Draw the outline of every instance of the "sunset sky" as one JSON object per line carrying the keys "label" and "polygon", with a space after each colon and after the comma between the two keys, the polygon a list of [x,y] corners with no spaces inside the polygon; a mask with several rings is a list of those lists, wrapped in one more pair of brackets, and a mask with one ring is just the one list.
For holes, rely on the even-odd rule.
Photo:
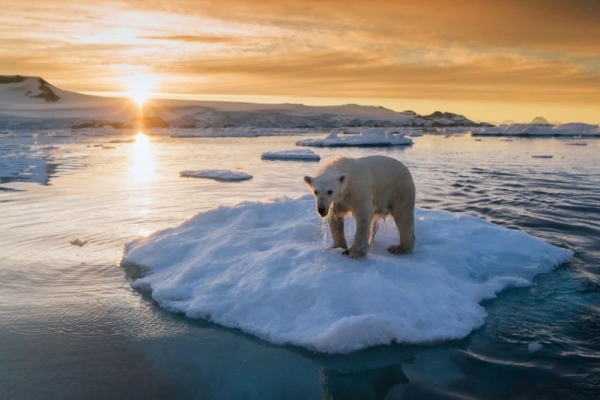
{"label": "sunset sky", "polygon": [[596,0],[433,0],[309,1],[243,0],[197,1],[141,0],[134,1],[0,0],[0,74],[41,76],[60,89],[111,96],[124,95],[134,78],[151,84],[156,97],[244,101],[272,103],[288,102],[312,105],[354,103],[387,107],[399,111],[410,109],[425,115],[437,110],[460,113],[472,119],[499,122],[505,120],[528,121],[539,115],[551,121],[600,123],[600,1]]}

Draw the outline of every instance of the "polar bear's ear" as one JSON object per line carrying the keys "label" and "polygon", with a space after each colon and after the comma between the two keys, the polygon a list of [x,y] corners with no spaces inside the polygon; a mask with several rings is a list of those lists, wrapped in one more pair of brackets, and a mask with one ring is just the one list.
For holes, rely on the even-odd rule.
{"label": "polar bear's ear", "polygon": [[304,176],[304,180],[308,185],[312,185],[312,178],[309,176]]}
{"label": "polar bear's ear", "polygon": [[342,174],[338,176],[338,181],[340,184],[344,184],[346,182],[347,176],[346,174]]}

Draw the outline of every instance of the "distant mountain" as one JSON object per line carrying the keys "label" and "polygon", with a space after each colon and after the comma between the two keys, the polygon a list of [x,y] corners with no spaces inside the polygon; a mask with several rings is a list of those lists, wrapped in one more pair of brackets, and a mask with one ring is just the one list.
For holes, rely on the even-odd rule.
{"label": "distant mountain", "polygon": [[459,114],[437,111],[429,115],[420,115],[410,110],[398,112],[382,107],[351,104],[335,106],[307,106],[300,104],[261,104],[251,103],[155,99],[147,101],[141,113],[139,108],[131,99],[92,96],[61,90],[39,77],[13,76],[0,75],[0,129],[19,129],[98,128],[108,125],[119,128],[147,127],[207,128],[236,127],[276,128],[303,128],[366,127],[462,127],[491,126],[486,123],[477,123]]}
{"label": "distant mountain", "polygon": [[492,124],[484,123],[478,123],[471,120],[461,115],[448,112],[435,111],[435,112],[429,115],[423,116],[418,116],[421,118],[432,122],[432,126],[436,127],[459,126],[471,127],[476,126],[489,126]]}
{"label": "distant mountain", "polygon": [[31,104],[69,102],[79,101],[94,97],[96,96],[89,96],[77,93],[64,91],[53,86],[43,79],[39,77],[31,77],[16,75],[10,76],[4,75],[0,75],[0,105],[5,104],[20,104],[18,103]]}
{"label": "distant mountain", "polygon": [[545,118],[541,117],[535,117],[531,122],[531,124],[532,124],[551,125]]}

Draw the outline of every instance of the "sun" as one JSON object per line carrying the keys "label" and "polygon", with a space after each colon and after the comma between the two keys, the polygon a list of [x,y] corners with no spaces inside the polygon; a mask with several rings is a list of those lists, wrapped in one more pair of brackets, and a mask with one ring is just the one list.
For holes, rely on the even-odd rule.
{"label": "sun", "polygon": [[155,76],[149,75],[134,75],[125,79],[125,85],[127,88],[127,96],[137,103],[141,107],[144,103],[144,102],[153,96],[153,91],[156,85],[157,80]]}

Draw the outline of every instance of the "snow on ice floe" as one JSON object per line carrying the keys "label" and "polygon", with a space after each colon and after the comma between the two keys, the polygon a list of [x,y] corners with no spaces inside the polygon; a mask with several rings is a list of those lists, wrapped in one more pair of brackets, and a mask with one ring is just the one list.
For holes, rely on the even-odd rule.
{"label": "snow on ice floe", "polygon": [[[399,240],[393,221],[382,222],[368,257],[360,262],[341,255],[341,249],[330,249],[331,239],[324,223],[317,217],[312,196],[297,199],[282,198],[261,202],[246,202],[233,206],[222,206],[196,215],[177,227],[160,231],[126,244],[122,265],[133,264],[141,267],[145,275],[132,283],[133,288],[149,291],[158,304],[168,310],[182,313],[191,318],[203,318],[224,326],[238,329],[276,344],[290,344],[325,353],[346,353],[373,346],[395,342],[428,343],[462,338],[485,323],[486,312],[479,302],[494,297],[505,288],[531,285],[535,274],[547,272],[572,258],[572,251],[553,246],[522,231],[507,229],[474,217],[430,210],[416,209],[416,246],[413,254],[400,256],[389,254],[385,248]],[[353,220],[347,224],[347,237],[352,238]]]}
{"label": "snow on ice floe", "polygon": [[569,123],[560,125],[542,124],[520,124],[502,125],[498,127],[483,127],[474,129],[470,132],[476,136],[483,136],[487,135],[494,136],[580,136],[600,136],[600,126],[581,123]]}
{"label": "snow on ice floe", "polygon": [[181,171],[180,174],[181,177],[185,177],[204,178],[217,180],[222,181],[238,181],[247,180],[253,178],[253,176],[249,174],[243,172],[227,170],[199,170],[195,171],[189,170],[187,171]]}
{"label": "snow on ice floe", "polygon": [[292,160],[315,161],[320,161],[320,156],[311,150],[307,149],[300,149],[298,150],[293,150],[273,151],[265,152],[261,154],[261,159],[272,160]]}
{"label": "snow on ice floe", "polygon": [[372,128],[362,132],[357,135],[352,134],[339,136],[339,130],[335,129],[330,132],[326,138],[322,139],[309,139],[297,141],[296,144],[300,146],[329,147],[369,146],[391,146],[412,145],[413,143],[411,139],[399,134],[393,134],[379,128]]}

